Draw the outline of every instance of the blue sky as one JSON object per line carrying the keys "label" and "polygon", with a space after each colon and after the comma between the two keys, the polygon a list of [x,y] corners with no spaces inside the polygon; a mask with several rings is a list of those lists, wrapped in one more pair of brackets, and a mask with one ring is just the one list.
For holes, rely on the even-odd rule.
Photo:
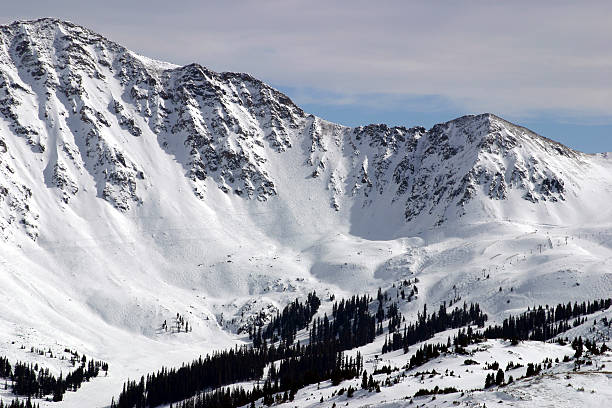
{"label": "blue sky", "polygon": [[[403,96],[376,94],[357,95],[346,101],[341,98],[345,95],[329,93],[323,90],[311,89],[306,90],[272,83],[275,87],[291,97],[300,106],[306,111],[331,121],[350,126],[357,126],[372,123],[384,123],[391,125],[410,127],[417,126],[431,127],[437,123],[444,122],[462,115],[486,112],[472,111],[454,105],[440,96]],[[507,115],[497,112],[491,112],[530,129],[541,135],[551,138],[575,149],[588,153],[607,152],[612,151],[612,125],[608,117],[582,116],[570,113],[567,117],[560,113],[541,111],[523,115]]]}
{"label": "blue sky", "polygon": [[197,62],[214,70],[248,72],[283,91],[306,110],[329,120],[348,125],[375,123],[409,126],[421,125],[427,127],[467,113],[491,112],[577,149],[588,152],[612,151],[612,1],[577,2],[568,0],[495,2],[474,0],[466,1],[326,1],[310,0],[206,1],[186,0],[174,3],[166,0],[85,2],[78,0],[22,0],[5,4],[0,10],[0,23],[49,16],[63,18],[88,27],[141,54],[179,64]]}

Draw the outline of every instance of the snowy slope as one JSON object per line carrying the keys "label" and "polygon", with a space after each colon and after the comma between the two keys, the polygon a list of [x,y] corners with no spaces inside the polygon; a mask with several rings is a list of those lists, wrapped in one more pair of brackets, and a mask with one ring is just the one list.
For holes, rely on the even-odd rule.
{"label": "snowy slope", "polygon": [[[409,275],[422,281],[418,301],[402,306],[409,317],[426,304],[433,305],[456,298],[479,302],[494,319],[531,305],[604,297],[611,293],[612,233],[610,219],[612,158],[579,153],[491,114],[462,117],[427,129],[375,125],[349,129],[306,113],[286,96],[247,74],[213,72],[196,64],[181,67],[140,56],[78,25],[49,18],[0,26],[0,297],[0,355],[28,359],[21,347],[69,347],[110,363],[109,376],[84,385],[90,407],[107,405],[127,377],[137,377],[162,365],[177,365],[204,352],[245,340],[239,330],[260,311],[268,313],[313,289],[339,296],[375,291]],[[159,327],[178,313],[188,317],[193,333],[164,333]],[[64,406],[82,406],[81,392],[67,395]],[[59,370],[62,362],[48,361]]]}

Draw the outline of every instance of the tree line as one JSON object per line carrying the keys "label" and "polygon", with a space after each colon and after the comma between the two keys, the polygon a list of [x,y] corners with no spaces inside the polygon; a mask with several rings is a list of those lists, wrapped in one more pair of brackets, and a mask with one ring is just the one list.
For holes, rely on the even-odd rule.
{"label": "tree line", "polygon": [[32,403],[31,398],[28,397],[24,402],[24,400],[20,400],[17,398],[5,404],[1,399],[0,401],[0,408],[39,408],[39,404],[37,403]]}
{"label": "tree line", "polygon": [[327,314],[314,320],[309,331],[309,343],[325,343],[333,341],[337,342],[341,351],[352,349],[373,342],[376,335],[376,316],[370,312],[370,305],[372,300],[369,296],[365,295],[361,297],[354,296],[347,300],[343,299],[333,304],[332,313],[332,320],[328,318]]}
{"label": "tree line", "polygon": [[[465,304],[449,312],[444,302],[436,312],[428,315],[426,304],[413,323],[405,324],[403,331],[398,327],[403,320],[396,304],[384,308],[385,297],[379,291],[377,308],[374,300],[367,295],[353,297],[334,302],[331,318],[326,315],[312,319],[321,304],[314,291],[303,304],[298,299],[282,310],[267,327],[253,331],[253,345],[238,347],[213,353],[178,368],[164,368],[137,381],[127,381],[117,400],[112,401],[112,408],[144,408],[180,402],[178,408],[221,407],[246,405],[262,398],[265,403],[291,400],[297,390],[307,385],[327,380],[335,384],[361,374],[362,366],[361,356],[351,360],[344,357],[343,352],[372,342],[381,329],[383,320],[389,321],[390,336],[385,343],[383,352],[402,349],[407,352],[409,346],[432,338],[435,334],[448,329],[468,326],[467,330],[460,330],[454,338],[455,351],[460,352],[471,343],[505,336],[507,328],[520,329],[520,339],[539,339],[548,337],[552,331],[542,328],[547,324],[557,326],[565,320],[610,307],[610,300],[562,305],[547,310],[542,321],[543,308],[529,310],[520,316],[507,318],[503,326],[492,326],[481,332],[473,331],[470,325],[484,327],[487,317],[477,304]],[[452,344],[450,336],[446,344],[425,344],[410,358],[409,367],[416,367],[450,349]],[[236,382],[262,380],[263,386],[256,385],[252,390],[228,386]],[[295,340],[296,333],[305,328],[309,329],[308,345]],[[264,371],[269,365],[268,376],[263,378]]]}
{"label": "tree line", "polygon": [[[234,401],[232,406],[242,405],[260,398],[269,403],[274,394],[288,392],[288,398],[301,387],[328,379],[335,383],[361,374],[361,357],[353,361],[344,361],[342,352],[374,342],[377,331],[382,332],[382,323],[386,319],[397,335],[402,318],[396,303],[391,304],[385,312],[384,303],[387,298],[380,289],[376,301],[367,295],[357,296],[333,302],[331,318],[326,315],[312,319],[321,302],[313,291],[304,304],[297,299],[286,307],[266,328],[256,330],[253,345],[217,352],[184,365],[178,369],[163,368],[156,373],[141,378],[140,382],[130,381],[126,383],[117,401],[112,401],[112,408],[143,408],[184,401],[185,407],[221,406],[229,400]],[[431,338],[436,332],[468,324],[484,325],[486,317],[477,305],[464,306],[448,313],[444,303],[438,312],[428,316],[426,306],[416,322],[404,328],[399,348]],[[270,363],[270,369],[263,387],[248,391],[237,388],[223,388],[233,383],[261,379],[265,368]],[[294,339],[299,327],[309,327],[308,345],[303,346]],[[278,335],[282,340],[276,346],[273,342]],[[306,319],[311,315],[311,325]],[[267,339],[273,340],[269,346]]]}
{"label": "tree line", "polygon": [[262,343],[262,339],[268,339],[275,343],[279,338],[289,344],[293,343],[297,332],[307,327],[313,317],[318,311],[321,301],[314,291],[308,294],[306,302],[303,304],[297,299],[289,304],[283,309],[282,313],[278,313],[262,332],[261,327],[256,331],[252,328],[249,329],[249,335],[253,340],[255,347],[259,347]]}
{"label": "tree line", "polygon": [[66,391],[76,391],[84,381],[88,381],[92,378],[98,376],[100,370],[108,371],[108,364],[100,361],[89,360],[89,363],[84,355],[83,357],[80,366],[71,372],[69,372],[64,378],[62,373],[57,377],[50,373],[48,368],[44,368],[40,367],[36,364],[18,362],[12,365],[6,357],[0,357],[0,377],[7,378],[12,381],[11,391],[14,395],[38,398],[42,398],[48,395],[52,395],[53,401],[61,401]]}
{"label": "tree line", "polygon": [[555,307],[544,307],[540,306],[536,308],[530,309],[518,316],[510,316],[503,321],[502,325],[496,325],[487,327],[483,332],[484,336],[489,339],[498,338],[510,339],[514,341],[526,340],[547,341],[568,330],[571,328],[569,321],[602,310],[608,309],[612,304],[612,299],[607,298],[588,302],[576,303],[559,304]]}
{"label": "tree line", "polygon": [[417,314],[417,321],[405,326],[402,332],[396,326],[392,332],[391,324],[389,328],[390,335],[383,345],[382,353],[403,349],[406,354],[410,346],[429,339],[433,338],[435,334],[450,329],[462,327],[469,325],[476,325],[483,328],[488,316],[482,312],[479,305],[473,303],[468,307],[465,302],[462,308],[456,308],[449,313],[447,311],[446,304],[444,301],[440,306],[438,311],[427,316],[427,305],[424,305],[423,312]]}
{"label": "tree line", "polygon": [[275,402],[282,402],[293,401],[295,395],[299,389],[305,386],[327,380],[331,380],[332,384],[337,385],[344,380],[357,377],[363,366],[363,360],[358,352],[356,358],[343,357],[341,353],[336,353],[321,344],[312,347],[307,346],[303,355],[281,361],[278,370],[272,363],[268,377],[261,388],[257,384],[253,389],[248,391],[241,387],[223,388],[210,392],[203,392],[177,405],[177,408],[225,408],[245,405],[250,403],[252,407],[261,397],[263,404],[270,406]]}
{"label": "tree line", "polygon": [[[261,394],[252,391],[253,395],[266,396],[282,391],[290,391],[311,383],[327,380],[337,381],[360,373],[361,361],[337,363],[344,361],[342,352],[372,342],[375,337],[376,315],[370,312],[372,300],[369,296],[356,296],[333,303],[332,320],[326,315],[313,320],[309,332],[309,343],[303,347],[300,342],[288,343],[294,339],[297,327],[308,326],[305,317],[309,315],[314,316],[321,302],[313,291],[304,304],[297,300],[287,307],[283,313],[261,332],[261,343],[259,331],[255,334],[253,345],[217,352],[184,365],[178,369],[165,368],[140,380],[127,382],[117,400],[112,402],[112,406],[117,408],[150,407],[182,401],[194,396],[204,390],[222,387],[237,382],[261,379],[266,365],[279,361],[279,367],[272,370],[272,384],[260,390]],[[224,389],[212,394],[216,398],[224,400],[234,395],[244,396],[243,392]],[[284,342],[268,345],[266,337],[275,335],[284,336]],[[196,397],[206,401],[211,397],[207,394]]]}
{"label": "tree line", "polygon": [[[202,401],[193,406],[220,407],[243,405],[263,397],[267,400],[279,392],[286,391],[294,393],[305,385],[327,380],[337,383],[345,379],[357,376],[363,365],[361,355],[354,359],[344,357],[339,343],[334,340],[301,346],[299,342],[291,346],[280,344],[277,348],[273,345],[257,348],[245,346],[216,353],[194,361],[177,369],[162,368],[159,372],[142,377],[140,382],[130,381],[126,383],[117,401],[110,404],[114,408],[143,408],[178,402],[196,396],[195,401]],[[219,388],[236,382],[262,379],[267,364],[271,366],[263,387],[248,392],[238,388],[228,389]],[[216,389],[216,391],[202,393],[202,390]],[[229,400],[234,401],[229,405],[223,405]]]}

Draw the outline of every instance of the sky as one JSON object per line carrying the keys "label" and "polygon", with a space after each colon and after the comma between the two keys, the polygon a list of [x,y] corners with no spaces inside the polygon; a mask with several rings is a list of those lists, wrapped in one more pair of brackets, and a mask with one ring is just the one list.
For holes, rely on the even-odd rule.
{"label": "sky", "polygon": [[328,120],[351,126],[379,123],[407,126],[430,126],[465,114],[490,112],[585,152],[612,152],[612,1],[367,1],[295,1],[190,1],[118,1],[56,0],[52,2],[20,0],[3,4],[0,10],[0,25],[16,20],[52,16],[81,24],[140,54],[178,64],[198,63],[214,70],[247,72],[284,92],[305,110]]}

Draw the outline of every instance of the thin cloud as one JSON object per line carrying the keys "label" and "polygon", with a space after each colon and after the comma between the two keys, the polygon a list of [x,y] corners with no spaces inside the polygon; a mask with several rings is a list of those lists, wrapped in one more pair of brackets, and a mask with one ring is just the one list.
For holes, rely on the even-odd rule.
{"label": "thin cloud", "polygon": [[329,92],[321,102],[331,104],[363,103],[362,95],[388,95],[387,101],[408,100],[431,94],[469,111],[492,111],[511,116],[525,116],[544,111],[569,112],[578,117],[602,118],[611,115],[612,102],[612,2],[542,2],[422,2],[302,1],[182,2],[178,5],[155,0],[144,2],[107,2],[103,5],[73,1],[55,2],[22,2],[3,6],[2,16],[6,23],[16,18],[33,18],[45,14],[66,18],[89,27],[142,54],[180,64],[196,62],[219,71],[247,71],[266,81],[290,87],[315,90],[312,95]]}

